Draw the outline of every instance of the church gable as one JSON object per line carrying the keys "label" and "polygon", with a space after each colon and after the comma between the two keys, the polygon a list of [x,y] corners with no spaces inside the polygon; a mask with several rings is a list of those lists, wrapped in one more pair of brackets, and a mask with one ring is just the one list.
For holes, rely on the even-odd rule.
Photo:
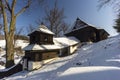
{"label": "church gable", "polygon": [[72,30],[74,30],[86,27],[87,25],[88,27],[88,24],[84,22],[78,18],[77,18],[73,27]]}

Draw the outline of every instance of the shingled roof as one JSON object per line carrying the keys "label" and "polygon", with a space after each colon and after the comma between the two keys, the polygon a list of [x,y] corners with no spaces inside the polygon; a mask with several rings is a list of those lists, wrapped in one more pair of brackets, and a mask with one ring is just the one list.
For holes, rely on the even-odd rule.
{"label": "shingled roof", "polygon": [[54,44],[48,45],[42,45],[34,44],[30,44],[23,49],[24,50],[51,50],[60,49],[70,46],[77,44],[80,42],[77,38],[73,37],[60,37],[58,38],[53,38],[53,40]]}
{"label": "shingled roof", "polygon": [[36,31],[41,32],[48,34],[55,35],[52,31],[51,31],[43,24],[42,24],[38,27],[40,28],[38,28],[32,32],[27,35],[29,35],[34,32]]}

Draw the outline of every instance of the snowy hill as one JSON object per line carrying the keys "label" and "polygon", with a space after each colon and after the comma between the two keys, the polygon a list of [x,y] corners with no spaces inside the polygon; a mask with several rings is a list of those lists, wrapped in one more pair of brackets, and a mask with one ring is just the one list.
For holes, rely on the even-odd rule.
{"label": "snowy hill", "polygon": [[113,37],[103,41],[97,43],[89,44],[79,48],[76,52],[75,54],[65,57],[57,58],[53,61],[45,65],[41,68],[38,70],[33,71],[29,72],[27,71],[23,71],[19,73],[13,75],[9,77],[3,79],[10,80],[45,80],[120,80],[120,75],[119,77],[120,71],[120,35]]}

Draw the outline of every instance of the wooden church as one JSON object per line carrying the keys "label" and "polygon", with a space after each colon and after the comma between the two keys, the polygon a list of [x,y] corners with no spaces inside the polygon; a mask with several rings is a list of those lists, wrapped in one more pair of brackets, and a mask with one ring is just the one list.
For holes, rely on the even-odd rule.
{"label": "wooden church", "polygon": [[29,45],[24,48],[25,54],[23,64],[23,68],[29,70],[31,70],[39,68],[49,60],[53,59],[57,57],[71,54],[77,49],[79,42],[79,40],[73,37],[64,37],[54,38],[54,35],[56,35],[47,28],[47,27],[42,24],[41,23],[40,27],[29,34],[27,35],[30,37],[30,41]]}
{"label": "wooden church", "polygon": [[70,31],[65,34],[68,38],[68,36],[73,36],[80,40],[82,42],[97,42],[101,40],[107,39],[109,35],[104,29],[97,29],[97,28],[86,23],[78,18],[77,18],[75,23],[73,27],[72,26],[71,30],[68,30]]}

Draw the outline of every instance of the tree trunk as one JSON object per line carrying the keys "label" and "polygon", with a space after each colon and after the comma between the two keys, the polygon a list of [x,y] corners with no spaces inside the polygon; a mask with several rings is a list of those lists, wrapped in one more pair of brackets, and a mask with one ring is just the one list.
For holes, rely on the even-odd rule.
{"label": "tree trunk", "polygon": [[16,17],[12,17],[10,25],[10,30],[7,38],[7,36],[5,37],[6,39],[5,38],[6,42],[6,68],[8,68],[14,65],[14,37],[15,27],[16,21]]}
{"label": "tree trunk", "polygon": [[[5,9],[6,9],[4,4],[3,0],[0,2],[1,3],[1,7],[3,16],[4,30],[6,45],[6,68],[8,68],[14,65],[14,47],[13,43],[14,37],[14,28],[13,30],[11,29],[12,27],[15,28],[15,25],[16,21],[15,23],[16,18],[12,16],[15,14],[12,14],[11,19],[10,26],[8,26],[7,13]],[[14,22],[14,23],[13,24],[13,22]],[[10,29],[10,30],[9,31],[9,29]],[[12,32],[12,33],[11,34],[11,32]]]}
{"label": "tree trunk", "polygon": [[[0,8],[2,9],[0,9],[2,12],[3,16],[4,30],[6,45],[6,68],[8,68],[14,65],[14,39],[15,31],[16,21],[16,17],[20,15],[22,13],[28,8],[29,8],[29,7],[31,3],[30,1],[32,0],[28,0],[28,2],[25,7],[22,7],[21,10],[17,11],[19,12],[15,14],[15,8],[17,0],[11,0],[11,2],[10,2],[7,0],[0,0]],[[8,23],[8,17],[10,14],[10,23]],[[9,11],[9,15],[8,13]]]}
{"label": "tree trunk", "polygon": [[13,39],[10,38],[10,36],[6,38],[6,68],[8,68],[14,65],[14,50]]}

